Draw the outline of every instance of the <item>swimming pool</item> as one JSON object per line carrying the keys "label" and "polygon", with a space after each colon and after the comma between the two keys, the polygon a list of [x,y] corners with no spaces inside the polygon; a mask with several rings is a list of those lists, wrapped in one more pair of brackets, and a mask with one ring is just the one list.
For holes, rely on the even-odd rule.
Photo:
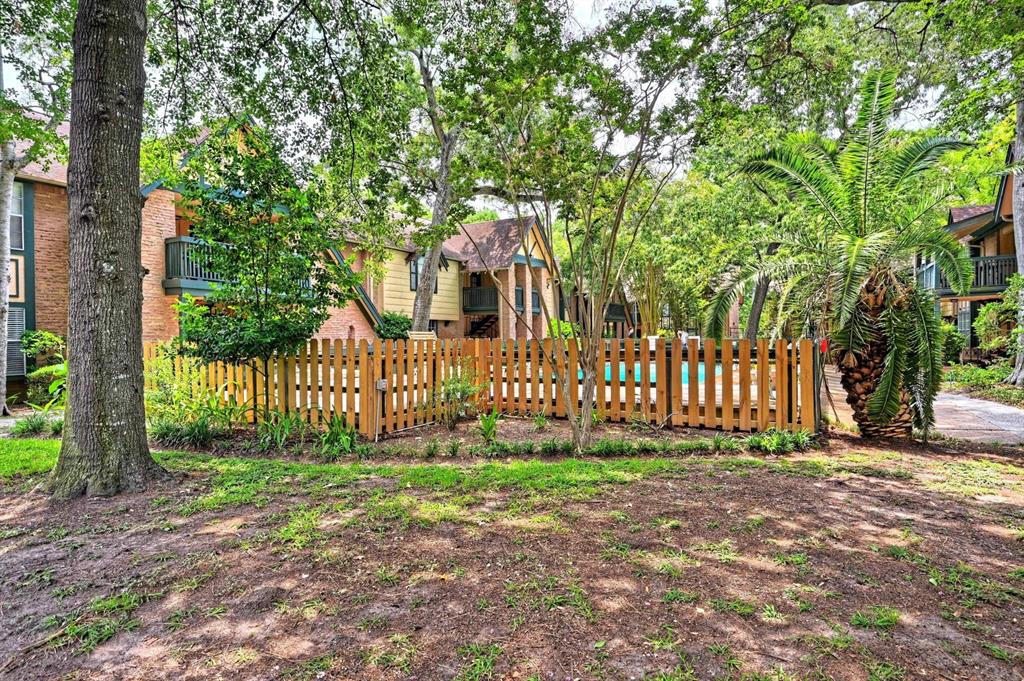
{"label": "swimming pool", "polygon": [[[624,362],[618,362],[618,377],[620,385],[625,385],[627,378],[627,364]],[[703,362],[697,362],[697,379],[699,383],[703,383],[705,376],[705,367]],[[611,363],[605,363],[605,382],[609,384],[612,382],[612,374],[613,368]],[[681,370],[681,377],[683,385],[689,383],[689,370],[688,365],[684,363]],[[634,366],[634,375],[636,383],[639,384],[641,380],[641,362],[636,362]],[[656,385],[656,364],[652,362],[649,366],[651,384]],[[720,376],[722,372],[722,368],[720,364],[715,364],[715,375]],[[582,371],[579,371],[579,376],[582,381]]]}

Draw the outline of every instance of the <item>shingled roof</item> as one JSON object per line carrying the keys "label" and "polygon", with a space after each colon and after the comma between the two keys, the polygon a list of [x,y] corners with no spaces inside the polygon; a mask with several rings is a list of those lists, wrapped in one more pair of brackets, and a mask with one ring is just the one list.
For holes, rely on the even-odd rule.
{"label": "shingled roof", "polygon": [[956,223],[992,212],[994,204],[986,204],[984,205],[976,205],[957,207],[951,208],[949,212],[949,223]]}
{"label": "shingled roof", "polygon": [[[462,232],[448,239],[445,243],[445,249],[458,253],[457,259],[463,261],[465,270],[472,272],[506,268],[512,265],[515,255],[519,253],[522,247],[522,237],[519,219],[511,218],[463,225]],[[536,218],[532,216],[522,218],[522,228],[527,234],[532,229]],[[482,252],[484,259],[479,256]]]}

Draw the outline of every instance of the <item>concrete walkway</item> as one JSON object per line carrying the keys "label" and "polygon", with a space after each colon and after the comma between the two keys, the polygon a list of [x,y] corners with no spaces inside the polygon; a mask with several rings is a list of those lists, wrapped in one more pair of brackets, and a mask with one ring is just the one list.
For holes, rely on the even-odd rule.
{"label": "concrete walkway", "polygon": [[991,401],[954,393],[940,393],[935,402],[936,428],[944,436],[977,442],[1010,444],[1015,445],[1024,444],[1024,410],[1014,407]]}
{"label": "concrete walkway", "polygon": [[[1014,445],[1024,445],[1024,409],[956,393],[940,393],[935,401],[936,430],[943,436],[982,443],[996,443]],[[853,425],[852,411],[845,401],[845,392],[840,383],[838,374],[834,367],[829,366],[824,371],[839,420],[846,425]],[[834,419],[836,415],[824,395],[821,404],[825,414]]]}

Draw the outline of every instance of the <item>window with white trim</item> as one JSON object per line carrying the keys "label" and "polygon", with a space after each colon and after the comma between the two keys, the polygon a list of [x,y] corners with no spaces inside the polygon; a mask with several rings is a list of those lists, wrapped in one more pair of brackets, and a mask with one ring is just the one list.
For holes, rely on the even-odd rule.
{"label": "window with white trim", "polygon": [[12,200],[9,231],[10,237],[10,246],[11,250],[24,250],[24,187],[22,183],[15,182]]}

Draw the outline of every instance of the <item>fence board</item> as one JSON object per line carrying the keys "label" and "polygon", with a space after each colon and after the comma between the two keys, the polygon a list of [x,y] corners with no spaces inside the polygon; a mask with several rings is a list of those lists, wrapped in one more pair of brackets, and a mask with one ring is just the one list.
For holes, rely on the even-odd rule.
{"label": "fence board", "polygon": [[776,344],[775,379],[776,393],[775,426],[781,430],[787,428],[786,411],[785,406],[787,402],[788,390],[788,384],[787,369],[788,365],[787,356],[787,345],[785,340],[777,340]]}
{"label": "fence board", "polygon": [[685,416],[683,409],[682,357],[683,355],[681,339],[677,337],[672,339],[670,363],[671,361],[671,422],[673,426],[681,426],[685,424]]}
{"label": "fence board", "polygon": [[701,418],[699,402],[699,372],[698,368],[699,352],[699,340],[690,337],[687,344],[688,378],[688,400],[687,404],[688,426],[697,428],[701,422]]}
{"label": "fence board", "polygon": [[650,421],[652,416],[650,395],[651,387],[650,356],[650,343],[647,337],[640,338],[638,360],[640,367],[640,380],[641,392],[640,397],[641,413],[644,421]]}
{"label": "fence board", "polygon": [[655,370],[654,374],[655,388],[656,417],[658,425],[664,425],[668,418],[667,414],[668,406],[668,385],[670,377],[666,360],[665,340],[660,338],[655,341]]}
{"label": "fence board", "polygon": [[[624,339],[624,364],[626,384],[625,399],[624,419],[630,421],[633,417],[636,410],[636,374],[635,376],[636,363],[635,342],[631,339]],[[618,367],[612,367],[613,372]]]}
{"label": "fence board", "polygon": [[733,382],[733,343],[731,339],[725,339],[722,344],[721,353],[722,377],[721,422],[723,431],[732,432],[734,425],[734,405]]}
{"label": "fence board", "polygon": [[769,404],[770,392],[770,376],[769,345],[767,340],[760,338],[757,342],[757,387],[758,399],[757,418],[758,430],[763,431],[768,429],[770,422]]}
{"label": "fence board", "polygon": [[703,425],[708,428],[715,428],[717,424],[716,403],[716,382],[715,378],[716,368],[716,344],[714,339],[704,339],[703,361],[705,381],[704,386],[704,410]]}
{"label": "fence board", "polygon": [[738,343],[739,405],[739,430],[746,432],[751,430],[751,365],[751,345],[749,339],[741,339]]}
{"label": "fence board", "polygon": [[799,342],[800,350],[800,376],[801,380],[800,397],[800,425],[802,430],[814,431],[816,426],[815,421],[814,394],[815,390],[814,369],[814,354],[815,350],[813,341],[804,339]]}
{"label": "fence board", "polygon": [[[610,343],[610,351],[608,369],[611,376],[611,420],[617,422],[622,420],[622,389],[619,366],[622,366],[623,341],[619,340],[615,340]],[[603,373],[604,367],[599,368]]]}

